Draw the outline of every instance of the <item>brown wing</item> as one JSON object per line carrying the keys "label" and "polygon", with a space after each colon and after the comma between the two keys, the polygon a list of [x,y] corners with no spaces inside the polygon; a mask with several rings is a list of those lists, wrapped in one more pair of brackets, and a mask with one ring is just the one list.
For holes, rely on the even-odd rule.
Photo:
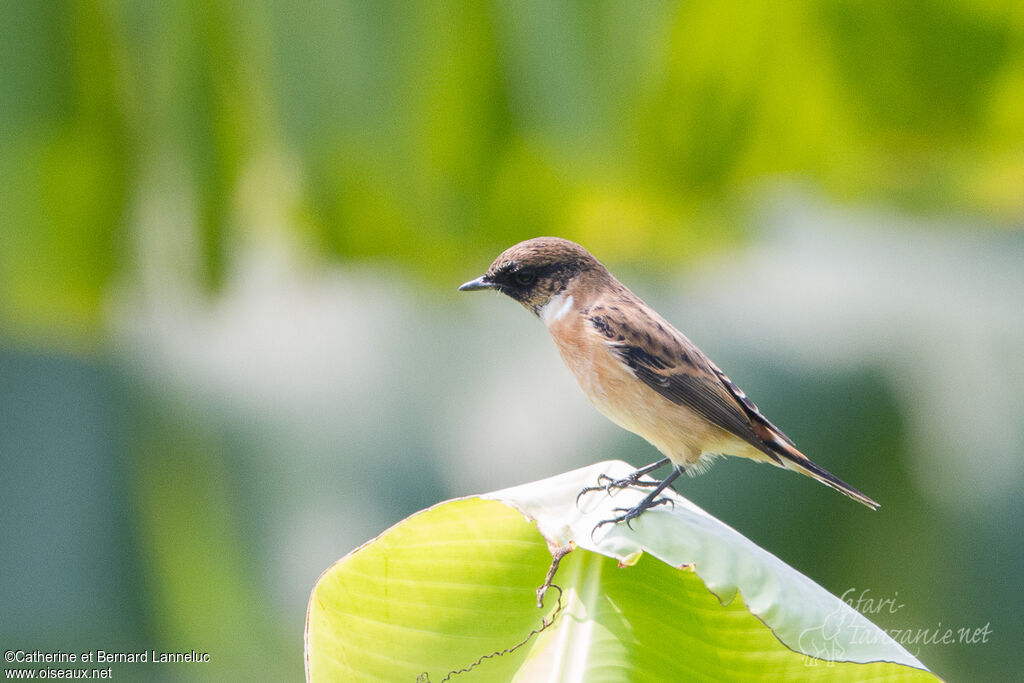
{"label": "brown wing", "polygon": [[751,444],[781,464],[781,460],[770,443],[775,435],[792,444],[785,435],[764,418],[753,403],[684,335],[644,306],[597,307],[588,313],[589,323],[607,339],[608,346],[638,378],[667,399],[692,410],[712,423]]}
{"label": "brown wing", "polygon": [[588,313],[589,322],[607,341],[608,346],[637,377],[673,403],[687,407],[716,425],[749,443],[767,455],[779,466],[803,473],[873,509],[879,507],[878,503],[810,460],[798,450],[790,439],[762,415],[756,405],[690,341],[681,333],[636,299],[633,305],[596,307]]}

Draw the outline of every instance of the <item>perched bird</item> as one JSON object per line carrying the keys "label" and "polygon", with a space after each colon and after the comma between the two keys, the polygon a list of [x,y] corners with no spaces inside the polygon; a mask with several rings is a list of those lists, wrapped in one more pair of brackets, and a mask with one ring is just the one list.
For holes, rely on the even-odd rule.
{"label": "perched bird", "polygon": [[[594,256],[575,242],[553,237],[540,237],[515,244],[497,257],[483,276],[459,286],[460,291],[492,289],[513,298],[540,318],[546,325],[564,361],[593,405],[614,423],[645,438],[666,457],[622,479],[586,489],[580,493],[642,485],[653,488],[640,504],[630,509],[618,509],[621,515],[604,523],[629,522],[649,508],[669,500],[658,496],[685,470],[701,472],[715,454],[735,455],[800,472],[874,509],[878,504],[806,457],[707,356],[686,337],[614,277]],[[670,462],[673,470],[659,483],[642,477]]]}

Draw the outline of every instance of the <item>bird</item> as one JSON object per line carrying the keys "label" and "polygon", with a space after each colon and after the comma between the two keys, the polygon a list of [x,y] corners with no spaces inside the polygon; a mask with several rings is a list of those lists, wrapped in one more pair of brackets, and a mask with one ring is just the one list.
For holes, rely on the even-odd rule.
{"label": "bird", "polygon": [[[644,438],[664,456],[659,460],[617,481],[606,476],[579,494],[636,487],[653,489],[632,508],[615,508],[616,516],[600,523],[630,523],[648,509],[673,501],[661,494],[683,473],[695,474],[704,471],[717,455],[731,455],[771,464],[809,476],[874,510],[879,504],[817,464],[797,449],[793,441],[763,415],[751,399],[712,362],[694,343],[612,275],[604,265],[581,245],[559,237],[538,237],[515,244],[501,253],[482,276],[460,285],[459,291],[494,290],[520,303],[544,323],[563,360],[591,403],[615,424]],[[671,472],[659,481],[645,476],[668,464]]]}

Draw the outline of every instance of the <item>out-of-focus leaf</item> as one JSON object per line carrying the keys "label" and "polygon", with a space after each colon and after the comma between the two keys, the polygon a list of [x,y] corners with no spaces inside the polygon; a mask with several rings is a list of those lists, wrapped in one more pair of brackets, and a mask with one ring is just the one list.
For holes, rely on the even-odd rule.
{"label": "out-of-focus leaf", "polygon": [[0,112],[0,253],[0,333],[73,348],[90,347],[99,335],[103,297],[121,252],[118,246],[128,182],[126,138],[114,68],[113,31],[107,16],[92,3],[72,4],[63,10],[49,3],[5,3],[0,6],[0,41],[6,54],[0,54],[0,98],[5,103]]}

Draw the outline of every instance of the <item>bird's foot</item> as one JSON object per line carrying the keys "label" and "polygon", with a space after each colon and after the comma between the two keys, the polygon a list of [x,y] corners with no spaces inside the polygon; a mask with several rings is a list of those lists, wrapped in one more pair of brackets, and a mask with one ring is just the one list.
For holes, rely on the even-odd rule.
{"label": "bird's foot", "polygon": [[594,529],[595,532],[603,526],[609,524],[616,524],[625,522],[628,528],[632,529],[631,522],[647,510],[662,505],[669,504],[674,508],[674,501],[670,498],[666,496],[649,500],[646,499],[637,505],[631,508],[613,508],[612,512],[623,513],[615,517],[598,522]]}
{"label": "bird's foot", "polygon": [[631,522],[650,508],[670,503],[674,507],[674,500],[667,496],[661,496],[662,491],[671,486],[672,482],[681,475],[684,470],[682,465],[675,465],[669,475],[655,486],[653,490],[635,506],[630,508],[613,508],[613,512],[620,513],[618,516],[603,520],[596,525],[592,531],[591,538],[603,526],[607,524],[617,524],[623,522],[632,530]]}
{"label": "bird's foot", "polygon": [[666,458],[638,470],[625,477],[617,480],[604,473],[600,474],[597,479],[597,485],[586,487],[579,492],[576,501],[578,507],[580,498],[589,493],[600,491],[612,495],[613,491],[634,487],[645,488],[655,488],[661,483],[656,480],[644,480],[643,477],[652,471],[668,463],[670,461]]}
{"label": "bird's foot", "polygon": [[605,474],[599,475],[597,485],[586,487],[579,492],[576,500],[578,505],[580,500],[585,494],[602,491],[612,495],[614,491],[633,487],[646,488],[655,488],[660,482],[653,480],[642,480],[643,474],[634,473],[628,477],[616,480]]}

